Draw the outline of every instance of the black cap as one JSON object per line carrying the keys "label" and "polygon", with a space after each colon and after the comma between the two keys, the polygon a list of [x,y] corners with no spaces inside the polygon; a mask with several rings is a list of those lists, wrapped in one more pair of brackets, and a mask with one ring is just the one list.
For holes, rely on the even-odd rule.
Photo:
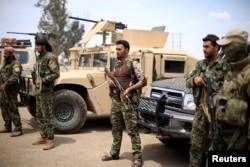
{"label": "black cap", "polygon": [[203,38],[203,41],[215,41],[219,40],[219,37],[213,34],[208,34],[207,36]]}
{"label": "black cap", "polygon": [[45,45],[47,51],[52,52],[52,48],[47,39],[45,38],[39,38],[41,39],[37,39],[36,44],[37,45]]}

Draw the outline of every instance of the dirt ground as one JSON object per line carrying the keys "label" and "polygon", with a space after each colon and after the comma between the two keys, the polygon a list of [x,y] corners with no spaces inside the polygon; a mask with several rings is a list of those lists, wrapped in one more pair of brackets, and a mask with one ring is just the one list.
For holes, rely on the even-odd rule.
{"label": "dirt ground", "polygon": [[[130,139],[125,130],[124,133],[121,149],[120,160],[104,162],[100,159],[104,154],[109,152],[110,147],[112,140],[111,131],[111,127],[108,116],[88,116],[87,122],[79,133],[67,135],[57,134],[55,136],[56,146],[53,150],[43,151],[43,145],[34,146],[30,143],[39,136],[35,119],[30,115],[25,107],[21,107],[20,111],[24,135],[19,137],[10,137],[10,133],[0,134],[0,167],[69,167],[131,167],[131,146]],[[188,153],[189,147],[180,143],[178,146],[166,146],[156,139],[154,133],[146,134],[141,131],[141,136],[143,152],[144,167],[184,167],[188,166]],[[0,128],[2,128],[4,123],[1,117],[0,120]]]}

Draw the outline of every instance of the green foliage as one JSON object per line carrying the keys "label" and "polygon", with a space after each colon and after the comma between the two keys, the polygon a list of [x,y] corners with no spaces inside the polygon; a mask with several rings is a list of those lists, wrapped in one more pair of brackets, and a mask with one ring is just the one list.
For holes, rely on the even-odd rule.
{"label": "green foliage", "polygon": [[58,56],[60,55],[58,54],[64,53],[68,58],[69,56],[69,48],[73,47],[81,38],[85,30],[84,31],[84,26],[79,24],[79,21],[73,21],[70,25],[68,22],[68,15],[66,9],[66,5],[67,1],[65,0],[38,0],[38,2],[34,5],[37,7],[42,9],[43,13],[41,18],[40,19],[38,27],[39,30],[44,33],[52,33],[56,35],[56,38],[50,38],[49,41],[52,46],[53,50],[53,53]]}

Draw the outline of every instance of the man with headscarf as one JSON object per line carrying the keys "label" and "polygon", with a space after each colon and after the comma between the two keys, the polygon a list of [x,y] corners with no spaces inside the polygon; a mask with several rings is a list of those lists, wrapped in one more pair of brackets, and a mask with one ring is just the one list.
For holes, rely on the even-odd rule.
{"label": "man with headscarf", "polygon": [[55,145],[54,138],[54,134],[53,111],[53,103],[54,83],[56,79],[60,76],[59,65],[57,59],[52,52],[52,49],[48,41],[49,40],[42,38],[44,39],[38,39],[36,42],[36,49],[39,54],[37,61],[38,66],[38,75],[35,81],[36,87],[36,119],[39,127],[39,131],[41,136],[31,144],[34,145],[45,144],[45,146],[42,150],[47,150],[52,149]]}
{"label": "man with headscarf", "polygon": [[227,150],[250,150],[250,88],[250,57],[248,53],[247,54],[248,33],[241,29],[234,29],[229,31],[223,39],[216,41],[223,48],[225,55],[225,60],[229,63],[230,69],[226,74],[224,82],[222,87],[219,92],[214,98],[216,106],[216,113],[218,124],[220,140],[219,145],[219,149],[224,151]]}
{"label": "man with headscarf", "polygon": [[[0,85],[0,103],[2,112],[2,116],[5,123],[4,126],[6,127],[1,130],[0,129],[0,133],[7,133],[13,132],[11,133],[10,137],[14,137],[19,136],[23,134],[22,129],[22,125],[18,108],[18,102],[17,98],[18,92],[18,81],[20,74],[21,76],[22,69],[21,65],[17,59],[16,58],[15,54],[16,52],[14,48],[9,46],[4,48],[4,59],[5,59],[3,67],[0,69],[0,73],[3,84]],[[15,128],[12,132],[12,122],[15,126]]]}

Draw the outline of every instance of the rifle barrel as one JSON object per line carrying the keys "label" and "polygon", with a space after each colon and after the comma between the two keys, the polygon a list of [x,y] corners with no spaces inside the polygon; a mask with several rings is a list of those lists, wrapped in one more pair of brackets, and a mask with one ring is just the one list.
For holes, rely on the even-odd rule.
{"label": "rifle barrel", "polygon": [[98,23],[98,21],[87,19],[75,17],[70,16],[67,18],[78,20],[90,22],[94,23]]}
{"label": "rifle barrel", "polygon": [[6,33],[16,34],[20,34],[29,35],[33,35],[34,36],[38,34],[34,33],[29,33],[15,32],[8,32]]}

